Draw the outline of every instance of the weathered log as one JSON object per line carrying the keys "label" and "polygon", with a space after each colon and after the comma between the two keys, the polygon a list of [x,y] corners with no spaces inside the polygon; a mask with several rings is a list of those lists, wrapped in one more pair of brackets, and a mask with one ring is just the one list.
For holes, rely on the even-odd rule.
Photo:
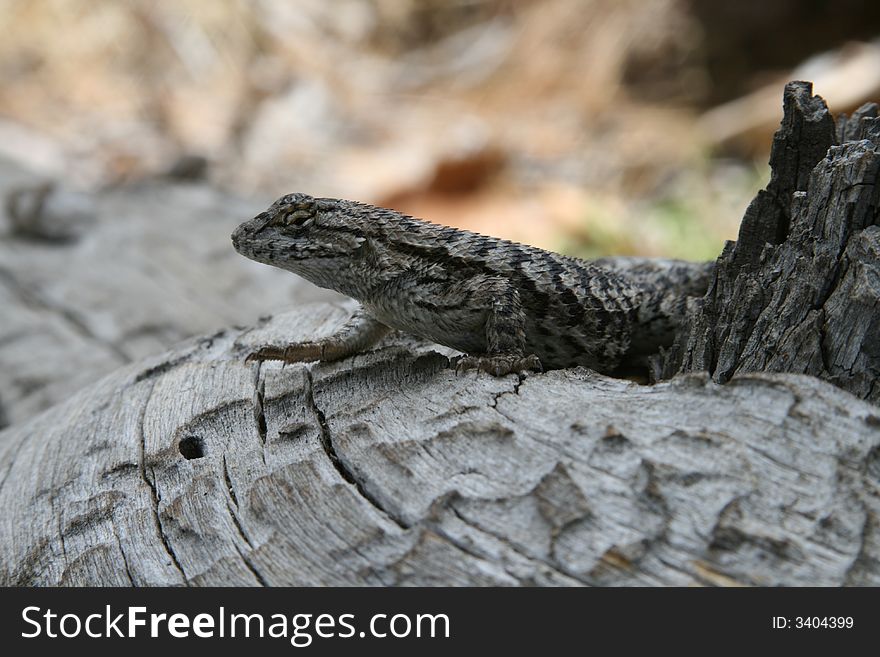
{"label": "weathered log", "polygon": [[126,367],[36,418],[0,433],[1,583],[35,585],[513,584],[821,584],[880,584],[880,415],[876,408],[816,378],[792,375],[745,375],[721,387],[699,374],[648,387],[604,377],[584,369],[562,370],[525,378],[453,373],[446,356],[398,335],[378,350],[341,363],[291,366],[243,364],[245,350],[279,334],[300,339],[331,332],[347,312],[322,304],[279,316],[255,330],[229,331],[181,347],[152,362]]}
{"label": "weathered log", "polygon": [[[876,276],[877,196],[876,121],[864,115],[831,125],[821,103],[797,84],[787,89],[786,120],[774,147],[774,179],[748,211],[738,243],[724,250],[713,287],[665,362],[669,370],[705,367],[713,374],[682,374],[652,386],[600,376],[581,368],[497,379],[475,371],[456,377],[446,351],[396,333],[377,350],[333,364],[245,364],[243,355],[258,344],[319,337],[334,331],[350,311],[328,304],[305,306],[248,329],[227,329],[177,346],[165,355],[127,365],[36,417],[15,423],[0,435],[0,584],[185,585],[376,584],[634,584],[879,585],[880,574],[880,410],[852,393],[876,402]],[[800,374],[747,373],[749,369],[786,369],[814,373],[838,385]]]}
{"label": "weathered log", "polygon": [[772,178],[766,189],[758,194],[746,211],[737,242],[728,244],[718,260],[714,279],[699,311],[695,313],[667,357],[664,374],[667,378],[677,372],[708,371],[716,382],[729,381],[735,374],[754,371],[806,373],[826,379],[862,398],[880,404],[880,216],[880,122],[877,104],[866,105],[851,117],[841,117],[836,128],[823,99],[811,95],[811,84],[797,81],[786,86],[783,123],[774,140],[771,156]]}

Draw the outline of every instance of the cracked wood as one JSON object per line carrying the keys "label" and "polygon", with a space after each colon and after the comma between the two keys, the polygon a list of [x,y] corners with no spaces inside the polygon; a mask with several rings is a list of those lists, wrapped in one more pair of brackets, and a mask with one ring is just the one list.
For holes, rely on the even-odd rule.
{"label": "cracked wood", "polygon": [[[244,364],[242,355],[268,339],[328,335],[351,311],[319,304],[276,317],[256,328],[223,332],[210,340],[195,340],[162,357],[128,366],[45,414],[0,433],[0,503],[8,510],[0,527],[0,584],[158,585],[501,585],[880,584],[880,495],[880,412],[843,391],[808,376],[758,374],[738,377],[722,387],[697,374],[647,387],[574,368],[526,378],[456,375],[433,345],[396,333],[374,350],[343,362],[312,365]],[[198,450],[180,448],[197,438]]]}
{"label": "cracked wood", "polygon": [[822,97],[812,95],[809,82],[792,82],[785,88],[784,119],[775,138],[770,162],[772,173],[768,186],[758,194],[746,211],[737,241],[725,247],[702,305],[695,308],[666,358],[664,376],[669,377],[678,372],[709,371],[717,382],[726,382],[737,374],[753,371],[794,372],[815,375],[876,404],[880,402],[880,244],[880,120],[876,103],[866,104],[849,117],[841,115],[835,123]]}

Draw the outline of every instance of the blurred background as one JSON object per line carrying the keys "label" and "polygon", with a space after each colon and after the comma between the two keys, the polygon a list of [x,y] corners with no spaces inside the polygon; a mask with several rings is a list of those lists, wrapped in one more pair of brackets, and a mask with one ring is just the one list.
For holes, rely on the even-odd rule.
{"label": "blurred background", "polygon": [[735,233],[747,203],[768,177],[766,165],[772,135],[781,117],[782,86],[789,79],[809,79],[836,113],[880,97],[880,3],[857,0],[746,0],[739,2],[688,0],[0,0],[0,156],[73,187],[96,190],[163,176],[198,179],[245,198],[269,199],[291,191],[359,199],[453,225],[588,257],[609,253],[713,258]]}

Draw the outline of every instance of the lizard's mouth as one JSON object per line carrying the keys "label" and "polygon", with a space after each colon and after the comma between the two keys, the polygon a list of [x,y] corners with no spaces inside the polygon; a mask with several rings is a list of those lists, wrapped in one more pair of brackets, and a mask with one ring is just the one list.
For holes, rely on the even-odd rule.
{"label": "lizard's mouth", "polygon": [[264,212],[251,219],[240,224],[232,234],[231,238],[234,248],[239,252],[244,254],[254,239],[263,229],[267,227],[270,218],[268,213]]}

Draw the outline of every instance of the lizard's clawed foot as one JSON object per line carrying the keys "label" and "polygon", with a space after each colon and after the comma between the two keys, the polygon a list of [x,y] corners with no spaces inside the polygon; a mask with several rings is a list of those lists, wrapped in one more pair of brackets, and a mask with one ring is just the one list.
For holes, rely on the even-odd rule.
{"label": "lizard's clawed foot", "polygon": [[317,361],[322,359],[324,348],[320,343],[305,342],[283,346],[267,346],[261,347],[248,354],[245,360],[246,363],[259,362],[270,360],[281,361],[289,363]]}
{"label": "lizard's clawed foot", "polygon": [[524,356],[518,355],[497,355],[471,356],[463,356],[456,362],[456,373],[461,373],[468,370],[477,369],[494,376],[502,376],[512,373],[521,373],[527,371],[542,372],[543,368],[537,356],[533,355]]}

